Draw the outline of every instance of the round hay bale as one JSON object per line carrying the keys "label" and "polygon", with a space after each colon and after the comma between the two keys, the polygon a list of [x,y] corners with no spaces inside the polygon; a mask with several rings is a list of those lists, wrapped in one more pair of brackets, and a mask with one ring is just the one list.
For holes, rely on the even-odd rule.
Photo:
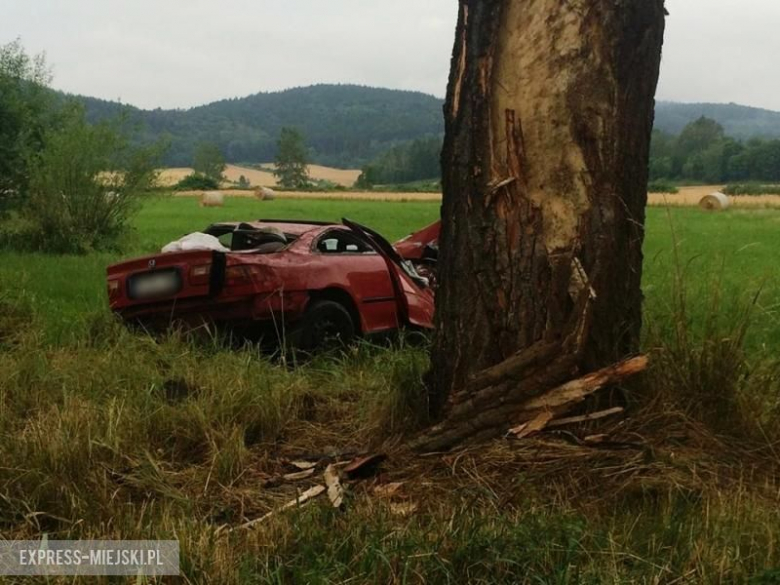
{"label": "round hay bale", "polygon": [[716,192],[702,198],[699,204],[702,209],[709,211],[720,211],[728,209],[730,206],[730,200],[724,193]]}
{"label": "round hay bale", "polygon": [[201,207],[222,207],[224,204],[224,197],[222,193],[217,191],[212,191],[208,192],[204,192],[201,196],[200,203]]}
{"label": "round hay bale", "polygon": [[258,187],[255,191],[255,197],[260,200],[272,201],[276,198],[276,194],[272,189],[265,187]]}

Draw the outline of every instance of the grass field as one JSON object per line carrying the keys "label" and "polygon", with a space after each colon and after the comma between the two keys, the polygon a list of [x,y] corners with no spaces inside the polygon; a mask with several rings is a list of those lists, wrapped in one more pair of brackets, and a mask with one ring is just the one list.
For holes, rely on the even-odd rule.
{"label": "grass field", "polygon": [[[104,266],[121,258],[154,251],[174,238],[216,221],[281,217],[337,220],[344,215],[372,226],[393,241],[437,218],[438,202],[404,202],[227,199],[225,208],[200,208],[192,198],[153,198],[146,202],[124,252],[61,257],[0,252],[0,521],[5,538],[176,538],[182,543],[184,583],[780,583],[780,458],[775,451],[780,437],[780,282],[775,260],[780,247],[780,210],[738,210],[711,215],[694,208],[651,208],[648,217],[644,290],[647,298],[645,345],[656,364],[630,395],[631,416],[607,428],[628,444],[643,443],[642,449],[603,450],[581,447],[553,436],[516,444],[500,441],[489,447],[443,457],[421,458],[403,448],[403,441],[420,423],[422,378],[427,366],[426,349],[400,339],[391,348],[361,344],[342,355],[327,355],[296,369],[286,368],[251,349],[228,350],[217,339],[191,341],[174,334],[157,340],[127,330],[106,315]],[[278,484],[275,478],[290,470],[283,459],[367,449],[389,452],[385,475],[350,487],[344,512],[329,509],[323,501],[273,517],[252,532],[223,529],[274,510],[312,482]],[[382,495],[373,488],[386,482],[402,482],[396,495]],[[749,320],[744,314],[758,291],[760,299]]]}
{"label": "grass field", "polygon": [[[84,314],[105,309],[104,273],[107,264],[135,255],[154,253],[171,240],[219,221],[267,218],[306,218],[338,221],[344,216],[373,227],[393,242],[438,218],[438,202],[382,202],[351,200],[281,200],[266,202],[240,198],[227,198],[223,208],[200,208],[195,200],[165,197],[150,199],[136,219],[134,232],[125,243],[125,252],[115,254],[100,253],[84,257],[34,255],[0,252],[0,284],[8,294],[20,293],[32,299],[36,308],[44,314],[46,323],[57,336],[69,334]],[[780,274],[775,268],[775,256],[780,245],[780,212],[769,210],[735,210],[722,214],[708,214],[694,208],[652,208],[648,211],[645,288],[650,319],[663,314],[671,297],[672,277],[675,259],[685,264],[688,285],[700,299],[707,299],[714,283],[722,279],[721,287],[728,299],[762,290],[761,308],[765,316],[753,337],[756,342],[780,345],[780,329],[775,310],[780,302]],[[709,310],[706,301],[700,301],[693,309]]]}

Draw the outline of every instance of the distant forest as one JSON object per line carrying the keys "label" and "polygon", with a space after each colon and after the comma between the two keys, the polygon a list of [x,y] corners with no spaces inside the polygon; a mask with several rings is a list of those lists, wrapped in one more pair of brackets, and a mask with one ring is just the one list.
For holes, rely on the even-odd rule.
{"label": "distant forest", "polygon": [[[190,166],[197,146],[207,142],[216,145],[228,162],[269,162],[276,156],[277,140],[282,127],[294,127],[304,134],[311,162],[342,168],[362,168],[364,184],[403,183],[437,178],[439,153],[443,132],[442,99],[421,93],[348,85],[318,85],[271,93],[259,93],[248,97],[224,100],[186,110],[144,110],[92,98],[83,98],[89,121],[98,121],[125,112],[136,127],[136,142],[147,143],[163,139],[170,145],[163,163],[169,166]],[[780,113],[732,104],[685,104],[658,102],[651,165],[651,178],[681,179],[714,182],[733,180],[780,180],[780,117]]]}
{"label": "distant forest", "polygon": [[441,99],[421,93],[346,85],[318,85],[273,93],[260,93],[248,97],[224,100],[187,110],[141,110],[114,102],[82,97],[90,121],[106,119],[125,112],[138,127],[136,139],[140,142],[152,142],[163,138],[170,145],[164,162],[169,166],[190,166],[197,146],[202,143],[213,143],[220,149],[228,162],[269,162],[275,159],[277,141],[282,127],[296,128],[304,135],[312,162],[342,168],[360,168],[396,145],[427,137],[440,137],[443,132]]}
{"label": "distant forest", "polygon": [[702,117],[688,125],[676,136],[657,129],[653,133],[650,162],[650,181],[667,180],[682,180],[709,183],[719,183],[739,181],[754,181],[775,182],[780,181],[780,140],[754,137],[744,141],[728,136],[723,126],[710,118]]}

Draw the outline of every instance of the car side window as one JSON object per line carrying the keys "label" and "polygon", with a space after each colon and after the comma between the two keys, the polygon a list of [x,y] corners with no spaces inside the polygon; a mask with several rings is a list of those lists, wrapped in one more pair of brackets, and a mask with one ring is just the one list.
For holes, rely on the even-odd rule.
{"label": "car side window", "polygon": [[318,242],[317,249],[320,253],[327,254],[353,254],[372,253],[373,249],[365,243],[349,232],[338,230],[329,232],[322,236]]}
{"label": "car side window", "polygon": [[229,232],[217,237],[222,245],[229,249],[232,249],[233,232]]}

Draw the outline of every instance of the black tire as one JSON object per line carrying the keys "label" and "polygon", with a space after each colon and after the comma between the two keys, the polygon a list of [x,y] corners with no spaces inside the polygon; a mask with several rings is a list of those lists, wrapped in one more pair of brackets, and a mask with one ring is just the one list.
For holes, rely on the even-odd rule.
{"label": "black tire", "polygon": [[355,325],[349,312],[344,306],[337,302],[325,300],[313,302],[308,308],[304,316],[295,331],[295,345],[297,349],[309,352],[343,346],[349,343],[355,336]]}

